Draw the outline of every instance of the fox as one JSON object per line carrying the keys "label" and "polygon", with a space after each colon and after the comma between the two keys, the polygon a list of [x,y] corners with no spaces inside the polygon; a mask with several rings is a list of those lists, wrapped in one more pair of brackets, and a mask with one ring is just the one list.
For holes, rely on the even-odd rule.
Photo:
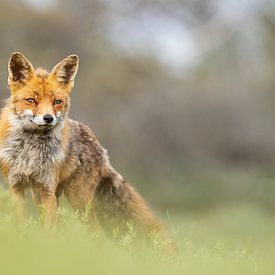
{"label": "fox", "polygon": [[165,226],[155,216],[141,195],[111,166],[108,155],[107,150],[103,148],[91,130],[83,124],[69,118],[70,96],[79,65],[79,59],[77,55],[70,55],[57,64],[51,71],[41,68],[35,69],[29,60],[21,52],[16,52],[11,55],[8,64],[8,85],[11,92],[1,112],[0,119],[0,169],[2,174],[7,180],[8,189],[19,204],[19,210],[24,216],[26,200],[25,195],[27,189],[31,190],[33,201],[38,206],[43,206],[45,210],[44,219],[46,224],[56,223],[60,196],[64,195],[74,210],[83,213],[88,203],[93,203],[89,216],[91,226],[102,229],[109,233],[115,228],[122,232],[127,231],[127,224],[130,220],[138,234],[144,236],[150,232],[157,232],[162,235],[166,234]]}

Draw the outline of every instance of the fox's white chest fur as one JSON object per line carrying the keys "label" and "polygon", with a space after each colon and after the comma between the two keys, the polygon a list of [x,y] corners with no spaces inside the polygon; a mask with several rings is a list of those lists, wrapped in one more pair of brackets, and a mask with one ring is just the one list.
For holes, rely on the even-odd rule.
{"label": "fox's white chest fur", "polygon": [[37,132],[36,133],[24,130],[25,129],[15,128],[9,134],[4,143],[1,144],[0,149],[0,160],[9,166],[9,185],[22,184],[28,185],[37,184],[42,184],[46,187],[50,188],[54,183],[56,175],[55,174],[55,167],[61,163],[64,160],[65,156],[60,136],[57,128],[53,131]]}

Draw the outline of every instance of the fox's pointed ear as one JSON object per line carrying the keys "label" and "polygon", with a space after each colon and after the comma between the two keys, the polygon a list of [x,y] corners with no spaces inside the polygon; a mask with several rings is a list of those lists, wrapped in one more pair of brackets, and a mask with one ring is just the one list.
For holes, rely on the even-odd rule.
{"label": "fox's pointed ear", "polygon": [[14,84],[12,83],[24,84],[24,83],[32,78],[34,74],[34,69],[31,63],[24,56],[24,55],[18,52],[16,52],[11,55],[8,65],[8,70],[9,74],[8,81],[9,85]]}
{"label": "fox's pointed ear", "polygon": [[77,55],[70,55],[55,66],[51,72],[52,77],[56,79],[56,81],[57,81],[62,84],[73,84],[74,79],[77,72],[79,63],[79,59]]}

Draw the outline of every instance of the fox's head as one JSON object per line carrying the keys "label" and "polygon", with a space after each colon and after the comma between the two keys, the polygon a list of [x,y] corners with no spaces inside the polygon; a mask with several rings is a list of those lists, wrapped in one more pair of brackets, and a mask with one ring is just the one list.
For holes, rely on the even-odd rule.
{"label": "fox's head", "polygon": [[70,55],[59,63],[49,72],[43,69],[39,69],[35,70],[31,63],[19,52],[13,53],[9,61],[8,68],[9,74],[8,81],[11,93],[10,102],[13,114],[13,121],[28,130],[49,130],[61,124],[68,112],[70,101],[70,93],[74,84],[74,78],[77,72],[79,60],[77,55]]}

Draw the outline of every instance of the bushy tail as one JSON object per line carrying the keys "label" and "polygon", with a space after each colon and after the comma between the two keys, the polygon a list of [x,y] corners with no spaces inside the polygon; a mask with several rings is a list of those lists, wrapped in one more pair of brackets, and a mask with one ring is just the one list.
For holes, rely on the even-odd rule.
{"label": "bushy tail", "polygon": [[112,234],[114,230],[118,231],[121,235],[127,232],[130,223],[138,234],[145,236],[153,232],[163,234],[165,230],[164,227],[154,216],[144,200],[130,184],[118,173],[110,166],[109,166],[104,170],[102,179],[96,190],[94,205],[97,215],[98,220],[105,231]]}

